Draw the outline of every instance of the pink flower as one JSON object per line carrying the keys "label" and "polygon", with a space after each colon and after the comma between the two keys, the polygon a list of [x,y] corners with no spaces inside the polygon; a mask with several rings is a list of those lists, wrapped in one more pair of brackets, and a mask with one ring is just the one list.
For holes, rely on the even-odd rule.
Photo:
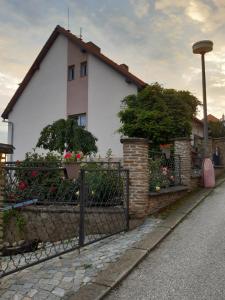
{"label": "pink flower", "polygon": [[22,190],[26,189],[27,185],[27,183],[23,181],[20,181],[19,184],[19,189]]}
{"label": "pink flower", "polygon": [[72,157],[72,153],[71,152],[67,152],[64,156],[65,159],[68,159]]}
{"label": "pink flower", "polygon": [[76,153],[76,158],[79,159],[81,158],[81,154],[79,152],[77,155]]}
{"label": "pink flower", "polygon": [[31,173],[31,177],[36,177],[38,174],[38,172],[36,171],[32,171]]}
{"label": "pink flower", "polygon": [[168,171],[166,167],[163,167],[162,170],[163,175],[167,175]]}

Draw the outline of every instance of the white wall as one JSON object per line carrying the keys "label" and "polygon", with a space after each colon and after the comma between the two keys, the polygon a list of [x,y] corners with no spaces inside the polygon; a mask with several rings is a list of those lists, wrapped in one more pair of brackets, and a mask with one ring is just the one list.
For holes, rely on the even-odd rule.
{"label": "white wall", "polygon": [[[55,120],[66,117],[67,78],[67,40],[64,36],[59,36],[54,43],[42,62],[39,69],[35,73],[14,107],[9,116],[9,121],[13,122],[14,126],[14,134],[13,138],[14,142],[15,150],[13,157],[14,160],[23,159],[26,152],[31,151],[35,146],[38,140],[41,130],[47,125]],[[11,133],[9,130],[9,140]],[[40,152],[44,152],[41,149]]]}
{"label": "white wall", "polygon": [[120,157],[122,156],[122,146],[120,142],[120,134],[116,132],[121,125],[117,115],[120,110],[121,100],[126,96],[130,94],[137,94],[137,87],[133,84],[126,83],[124,77],[110,67],[92,55],[88,55],[88,130],[98,138],[98,149],[101,156],[105,156],[106,152],[110,147],[112,150],[113,156]]}

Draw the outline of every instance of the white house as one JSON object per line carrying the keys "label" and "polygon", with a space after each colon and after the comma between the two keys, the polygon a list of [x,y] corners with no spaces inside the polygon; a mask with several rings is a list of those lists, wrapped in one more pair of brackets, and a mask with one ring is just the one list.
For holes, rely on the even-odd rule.
{"label": "white house", "polygon": [[124,64],[119,65],[111,60],[101,53],[101,49],[92,42],[85,42],[60,26],[57,26],[49,38],[31,67],[17,90],[5,109],[2,115],[3,119],[8,120],[9,124],[8,143],[12,143],[15,148],[13,160],[19,159],[23,159],[26,152],[31,151],[35,146],[38,140],[41,130],[47,125],[60,118],[73,117],[77,119],[79,124],[84,126],[98,138],[98,147],[100,155],[105,155],[106,151],[110,148],[115,156],[120,157],[122,153],[122,147],[120,143],[120,135],[116,132],[120,126],[119,118],[117,116],[120,109],[122,99],[129,94],[136,94],[138,90],[144,87],[147,84],[129,72],[128,67]]}

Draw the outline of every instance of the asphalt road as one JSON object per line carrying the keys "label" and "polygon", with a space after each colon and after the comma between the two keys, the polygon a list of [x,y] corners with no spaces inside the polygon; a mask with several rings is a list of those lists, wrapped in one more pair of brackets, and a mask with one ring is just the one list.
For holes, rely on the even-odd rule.
{"label": "asphalt road", "polygon": [[122,299],[135,300],[153,299],[162,300],[167,299],[180,300],[211,299],[216,300],[225,299],[225,182],[218,187],[157,247],[121,284],[118,288],[112,291],[110,295],[105,298],[108,300],[118,300]]}

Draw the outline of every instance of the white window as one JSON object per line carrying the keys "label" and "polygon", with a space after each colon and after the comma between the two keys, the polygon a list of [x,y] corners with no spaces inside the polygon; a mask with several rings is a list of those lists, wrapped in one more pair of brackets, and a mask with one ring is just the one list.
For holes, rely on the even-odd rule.
{"label": "white window", "polygon": [[75,119],[78,125],[79,126],[85,128],[87,124],[87,121],[86,114],[81,114],[77,115],[70,116],[70,118]]}
{"label": "white window", "polygon": [[71,81],[75,79],[75,67],[73,64],[72,66],[68,66],[68,81]]}
{"label": "white window", "polygon": [[80,65],[80,77],[83,77],[87,76],[87,62],[85,61],[86,62],[82,62]]}

